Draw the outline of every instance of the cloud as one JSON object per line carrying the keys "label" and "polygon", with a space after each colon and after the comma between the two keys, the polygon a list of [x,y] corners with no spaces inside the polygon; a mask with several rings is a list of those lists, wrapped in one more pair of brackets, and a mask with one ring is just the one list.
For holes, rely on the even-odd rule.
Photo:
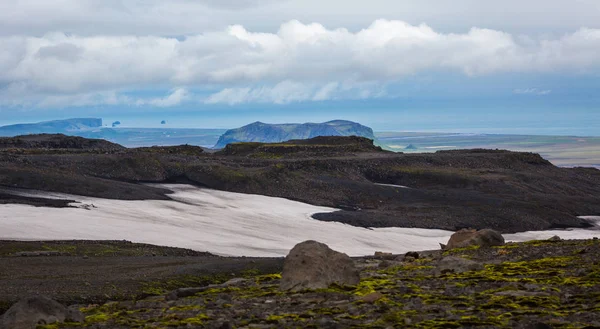
{"label": "cloud", "polygon": [[140,106],[141,105],[150,105],[160,107],[170,107],[178,105],[187,100],[190,99],[190,95],[185,88],[177,88],[172,91],[172,93],[166,97],[162,98],[155,98],[147,100],[145,99],[140,99],[136,101],[136,105]]}
{"label": "cloud", "polygon": [[445,1],[441,0],[405,0],[401,1],[385,0],[292,0],[128,0],[1,0],[0,5],[0,35],[30,35],[39,36],[51,31],[65,31],[80,35],[193,35],[222,29],[233,23],[240,24],[251,30],[274,31],[282,22],[296,19],[307,22],[319,22],[328,27],[344,26],[350,30],[358,30],[368,23],[383,17],[399,18],[414,24],[425,22],[443,31],[464,31],[473,26],[484,26],[499,30],[520,33],[529,31],[559,33],[585,26],[599,28],[600,7],[597,0],[542,0],[512,0],[496,1],[462,0]]}
{"label": "cloud", "polygon": [[346,28],[330,29],[318,23],[306,24],[293,20],[281,25],[276,33],[253,32],[240,25],[233,25],[222,31],[208,32],[181,38],[153,36],[83,36],[61,33],[49,33],[39,37],[23,36],[0,37],[0,87],[0,96],[10,98],[10,104],[25,104],[36,98],[42,104],[59,104],[70,98],[76,99],[76,104],[108,99],[105,94],[115,91],[154,88],[158,86],[177,87],[171,95],[163,99],[143,100],[139,104],[151,106],[174,106],[192,96],[186,90],[195,89],[218,91],[205,99],[205,103],[271,102],[281,104],[299,101],[362,97],[382,97],[386,85],[423,72],[459,72],[468,76],[478,76],[502,73],[540,73],[551,72],[585,74],[597,74],[600,68],[600,29],[582,28],[559,37],[549,37],[517,36],[499,30],[472,28],[464,33],[442,33],[425,24],[414,25],[398,20],[377,20],[363,29],[353,32]]}
{"label": "cloud", "polygon": [[524,95],[549,95],[551,92],[551,90],[542,90],[535,88],[527,88],[525,89],[517,89],[513,90],[514,95],[515,94]]}
{"label": "cloud", "polygon": [[213,104],[222,103],[232,105],[243,103],[263,103],[286,104],[305,101],[321,101],[335,99],[354,99],[377,98],[386,95],[385,86],[372,83],[355,83],[349,82],[343,83],[333,82],[322,84],[314,84],[301,83],[287,80],[279,83],[273,86],[263,86],[252,88],[226,88],[207,97],[203,102],[207,104]]}

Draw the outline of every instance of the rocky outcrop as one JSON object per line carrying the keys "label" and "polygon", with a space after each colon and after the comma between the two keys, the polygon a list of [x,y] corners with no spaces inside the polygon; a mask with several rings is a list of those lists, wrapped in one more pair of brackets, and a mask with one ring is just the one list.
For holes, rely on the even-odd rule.
{"label": "rocky outcrop", "polygon": [[464,272],[481,270],[485,267],[479,263],[465,258],[452,256],[448,256],[439,261],[438,265],[435,271],[437,275],[448,273],[462,273]]}
{"label": "rocky outcrop", "polygon": [[341,286],[352,286],[357,285],[360,281],[359,271],[355,267],[354,263],[348,255],[330,249],[327,245],[314,241],[310,240],[298,244],[292,249],[285,259],[280,285],[280,289],[286,291],[299,291],[309,289],[320,289],[327,288],[334,283]]}
{"label": "rocky outcrop", "polygon": [[487,247],[504,245],[505,242],[503,236],[499,232],[490,229],[476,230],[463,229],[453,234],[446,245],[442,245],[442,249],[446,249],[463,248],[473,246]]}
{"label": "rocky outcrop", "polygon": [[13,305],[3,316],[0,320],[0,329],[35,329],[37,325],[41,325],[59,322],[84,322],[84,316],[78,311],[69,309],[63,305],[51,299],[41,296],[37,296],[24,299]]}

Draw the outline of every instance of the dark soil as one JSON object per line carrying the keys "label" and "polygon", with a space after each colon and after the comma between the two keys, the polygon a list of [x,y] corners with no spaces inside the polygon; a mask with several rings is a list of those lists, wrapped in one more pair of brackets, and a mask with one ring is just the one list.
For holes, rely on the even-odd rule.
{"label": "dark soil", "polygon": [[[125,241],[0,241],[0,314],[4,312],[11,304],[22,298],[35,294],[42,294],[69,305],[75,303],[103,303],[108,300],[123,300],[143,297],[176,288],[191,285],[203,285],[251,273],[272,273],[280,271],[282,266],[282,259],[278,258],[218,257],[209,253],[184,249],[133,243]],[[60,256],[22,256],[37,252],[59,252]]]}
{"label": "dark soil", "polygon": [[[56,294],[65,301],[80,302],[80,298],[102,286],[105,292],[135,286],[148,279],[155,280],[144,286],[147,297],[92,305],[87,302],[78,306],[87,317],[84,324],[63,324],[40,327],[50,329],[80,327],[97,328],[600,328],[600,243],[596,240],[572,240],[568,241],[535,241],[490,248],[470,248],[447,251],[418,252],[418,257],[386,256],[387,260],[372,257],[356,258],[355,263],[361,273],[360,285],[289,293],[278,288],[281,259],[261,260],[191,257],[184,258],[160,257],[101,257],[88,259],[61,257],[38,259],[0,258],[7,266],[0,281],[0,291],[23,291]],[[171,300],[164,298],[167,291],[187,282],[169,283],[168,277],[178,271],[186,273],[188,282],[207,287],[193,296]],[[462,273],[437,270],[438,262],[446,256],[462,257],[482,264],[481,269]],[[228,273],[245,267],[256,267],[241,274],[246,280],[228,285],[217,285],[232,276]],[[47,276],[48,284],[34,275]],[[51,265],[54,273],[47,273]],[[90,271],[97,267],[95,275]]]}
{"label": "dark soil", "polygon": [[52,199],[33,197],[20,196],[8,193],[0,192],[0,204],[26,204],[38,207],[47,207],[62,208],[69,207],[69,203],[76,202],[73,200],[62,200]]}
{"label": "dark soil", "polygon": [[[272,144],[242,143],[232,145],[221,152],[211,153],[189,146],[113,150],[104,152],[81,149],[0,149],[0,186],[16,187],[98,197],[130,200],[153,199],[168,199],[168,191],[139,183],[181,182],[227,191],[282,197],[318,205],[341,208],[343,212],[315,215],[316,219],[342,222],[362,227],[416,227],[455,230],[465,227],[495,229],[505,233],[561,227],[588,227],[588,223],[576,216],[587,215],[600,215],[600,170],[588,168],[558,168],[536,154],[493,150],[470,150],[417,154],[406,154],[387,152],[373,146],[370,140],[356,137],[320,137],[311,140]],[[410,188],[383,186],[374,183],[402,185]],[[41,201],[21,199],[14,202],[33,203]]]}

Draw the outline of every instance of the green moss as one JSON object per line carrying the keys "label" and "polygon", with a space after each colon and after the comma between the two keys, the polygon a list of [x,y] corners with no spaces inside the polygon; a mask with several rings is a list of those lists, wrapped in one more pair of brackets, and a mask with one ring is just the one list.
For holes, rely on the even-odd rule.
{"label": "green moss", "polygon": [[258,276],[255,278],[256,284],[261,284],[281,279],[281,274],[279,273],[275,273],[277,274],[267,274]]}
{"label": "green moss", "polygon": [[472,246],[461,248],[454,248],[443,252],[443,255],[447,256],[448,255],[453,255],[465,252],[472,251],[480,249],[480,246],[478,245],[474,245]]}
{"label": "green moss", "polygon": [[395,281],[390,279],[381,279],[377,278],[377,279],[370,278],[368,279],[363,279],[356,288],[354,292],[355,295],[362,296],[381,290],[386,289],[391,289],[396,287]]}
{"label": "green moss", "polygon": [[105,313],[96,313],[98,314],[91,315],[86,317],[85,320],[86,323],[89,324],[101,322],[105,322],[111,319],[110,315]]}
{"label": "green moss", "polygon": [[180,325],[202,325],[205,323],[202,321],[207,320],[211,318],[205,314],[198,314],[197,316],[184,319],[180,321]]}
{"label": "green moss", "polygon": [[231,276],[221,274],[208,276],[194,276],[190,275],[174,277],[167,280],[146,282],[142,284],[141,293],[145,296],[156,296],[163,295],[175,289],[187,287],[200,287],[207,286],[211,284],[220,284],[225,282],[231,278]]}
{"label": "green moss", "polygon": [[206,307],[199,305],[184,305],[180,306],[176,306],[168,308],[168,311],[174,312],[183,311],[191,311],[204,309]]}

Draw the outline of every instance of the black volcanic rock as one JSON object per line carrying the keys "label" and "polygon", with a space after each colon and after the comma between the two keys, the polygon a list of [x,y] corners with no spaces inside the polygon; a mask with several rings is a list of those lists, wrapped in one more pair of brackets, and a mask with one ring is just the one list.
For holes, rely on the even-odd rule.
{"label": "black volcanic rock", "polygon": [[113,152],[125,149],[123,146],[100,139],[89,139],[80,137],[61,135],[63,134],[39,134],[37,135],[28,135],[12,137],[0,137],[0,149],[64,149],[90,151]]}
{"label": "black volcanic rock", "polygon": [[292,140],[281,143],[236,142],[236,143],[227,144],[225,148],[217,152],[217,154],[224,155],[233,155],[263,158],[276,157],[281,157],[291,155],[294,157],[306,157],[310,156],[323,157],[344,155],[361,152],[379,152],[384,151],[379,147],[374,145],[372,140],[364,137],[350,136],[345,137],[335,136],[320,136],[308,139]]}
{"label": "black volcanic rock", "polygon": [[372,129],[354,122],[342,120],[328,121],[330,122],[320,123],[288,124],[268,124],[260,122],[256,122],[236,129],[229,130],[220,137],[214,148],[223,148],[228,144],[238,142],[247,142],[276,143],[291,140],[304,139],[308,139],[319,136],[357,136],[364,137],[375,140]]}

